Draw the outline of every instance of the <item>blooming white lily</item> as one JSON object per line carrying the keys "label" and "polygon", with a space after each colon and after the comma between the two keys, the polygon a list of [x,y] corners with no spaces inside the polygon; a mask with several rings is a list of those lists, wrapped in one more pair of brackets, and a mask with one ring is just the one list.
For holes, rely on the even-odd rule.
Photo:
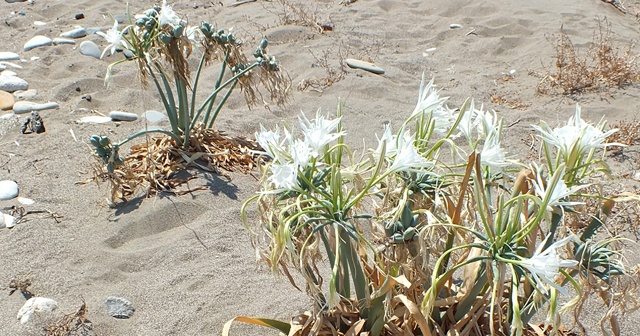
{"label": "blooming white lily", "polygon": [[441,108],[444,103],[449,97],[440,98],[435,90],[432,88],[434,80],[433,79],[425,85],[425,78],[423,72],[420,86],[419,91],[418,101],[416,106],[409,119],[412,119],[416,116],[422,113],[426,113],[425,114],[433,112]]}
{"label": "blooming white lily", "polygon": [[181,20],[175,11],[169,6],[167,4],[166,0],[163,1],[159,15],[159,24],[161,28],[167,24],[174,28],[180,25]]}
{"label": "blooming white lily", "polygon": [[457,118],[460,118],[460,121],[457,127],[463,134],[468,140],[471,140],[472,131],[477,127],[480,121],[478,115],[482,110],[482,106],[479,111],[475,109],[474,101],[472,99],[469,106],[466,110],[458,112]]}
{"label": "blooming white lily", "polygon": [[342,136],[346,132],[335,132],[340,124],[341,117],[331,120],[326,119],[321,115],[319,109],[316,114],[316,118],[310,121],[303,112],[299,119],[305,139],[306,143],[314,150],[314,154],[318,156],[322,155],[323,149],[326,145]]}
{"label": "blooming white lily", "polygon": [[575,186],[569,189],[562,178],[565,173],[565,167],[563,166],[557,170],[551,180],[546,182],[543,180],[540,167],[535,166],[531,169],[536,171],[537,176],[535,181],[532,181],[536,195],[538,195],[547,205],[547,210],[552,211],[553,207],[570,206],[572,205],[585,204],[582,202],[569,201],[563,200],[589,185],[585,185]]}
{"label": "blooming white lily", "polygon": [[264,126],[260,125],[260,132],[257,132],[255,135],[256,140],[260,146],[264,149],[266,154],[273,158],[275,160],[279,162],[284,163],[283,159],[283,153],[287,151],[284,147],[284,144],[287,138],[288,133],[285,128],[285,139],[281,139],[280,130],[276,124],[275,131],[267,130]]}
{"label": "blooming white lily", "polygon": [[395,135],[392,132],[391,126],[387,123],[384,127],[384,132],[381,138],[377,138],[379,143],[377,148],[374,152],[376,159],[380,157],[382,150],[383,143],[384,143],[385,149],[384,157],[387,158],[393,157],[397,152],[396,139]]}
{"label": "blooming white lily", "polygon": [[405,136],[398,138],[397,153],[392,165],[389,167],[389,171],[394,172],[407,171],[421,172],[420,168],[428,168],[433,166],[433,163],[428,161],[422,156],[418,152],[414,145],[414,135],[409,135],[409,132],[405,132]]}
{"label": "blooming white lily", "polygon": [[128,27],[119,32],[118,29],[118,24],[117,20],[114,20],[114,26],[105,33],[99,31],[95,33],[106,39],[109,44],[102,53],[100,57],[102,59],[106,54],[109,49],[111,51],[109,55],[113,55],[118,49],[129,49],[129,46],[127,42],[123,37],[128,29]]}
{"label": "blooming white lily", "polygon": [[541,251],[550,235],[543,241],[539,245],[531,258],[520,261],[519,264],[527,269],[531,273],[539,288],[546,293],[545,283],[553,287],[563,294],[569,296],[568,291],[553,280],[559,273],[559,268],[573,268],[578,265],[578,261],[574,260],[564,260],[559,257],[556,249],[563,247],[571,241],[577,238],[572,235],[556,242],[543,251]]}
{"label": "blooming white lily", "polygon": [[485,140],[480,156],[482,165],[487,166],[493,169],[499,170],[504,167],[508,166],[510,163],[506,160],[505,153],[502,151],[499,140],[496,135],[492,135],[489,139]]}
{"label": "blooming white lily", "polygon": [[605,123],[602,123],[595,127],[581,118],[581,109],[579,105],[576,105],[576,110],[573,116],[569,118],[568,123],[564,126],[551,129],[546,123],[542,122],[542,126],[534,126],[532,127],[540,133],[540,138],[547,143],[557,147],[567,160],[571,155],[572,151],[577,150],[577,154],[581,155],[588,153],[591,149],[598,148],[604,148],[608,146],[623,146],[622,144],[612,143],[605,143],[606,138],[619,130],[613,129],[603,133],[602,129]]}
{"label": "blooming white lily", "polygon": [[272,174],[268,179],[269,181],[273,183],[276,189],[271,192],[277,193],[284,191],[294,190],[299,187],[298,178],[298,165],[294,163],[286,164],[281,164],[273,162],[270,167]]}

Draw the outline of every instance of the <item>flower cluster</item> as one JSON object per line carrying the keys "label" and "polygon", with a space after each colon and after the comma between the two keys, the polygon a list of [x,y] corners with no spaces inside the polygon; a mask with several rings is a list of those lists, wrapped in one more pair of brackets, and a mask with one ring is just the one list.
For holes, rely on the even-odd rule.
{"label": "flower cluster", "polygon": [[273,131],[268,130],[261,126],[261,131],[256,134],[256,139],[267,155],[273,159],[270,168],[271,174],[268,179],[276,189],[269,191],[275,193],[295,190],[301,188],[298,177],[301,170],[320,165],[321,159],[329,144],[345,134],[344,132],[337,131],[342,117],[334,119],[327,119],[317,111],[315,119],[309,120],[304,114],[299,118],[303,139],[295,139],[288,129],[283,128],[281,133],[278,127]]}

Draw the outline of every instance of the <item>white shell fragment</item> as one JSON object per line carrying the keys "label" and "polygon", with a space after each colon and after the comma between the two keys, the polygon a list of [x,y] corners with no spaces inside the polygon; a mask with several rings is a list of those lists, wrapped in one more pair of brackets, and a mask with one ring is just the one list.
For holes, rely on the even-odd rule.
{"label": "white shell fragment", "polygon": [[13,216],[8,214],[2,214],[2,219],[3,223],[0,227],[13,228],[15,225],[18,219]]}
{"label": "white shell fragment", "polygon": [[113,120],[109,117],[103,116],[86,116],[77,121],[79,123],[94,123],[99,124],[111,122]]}
{"label": "white shell fragment", "polygon": [[30,319],[34,312],[51,312],[57,308],[58,304],[55,300],[47,298],[39,297],[33,297],[28,300],[18,312],[17,317],[20,321],[20,323],[25,324]]}
{"label": "white shell fragment", "polygon": [[22,197],[18,197],[18,202],[24,205],[31,205],[35,203],[35,201],[31,199]]}

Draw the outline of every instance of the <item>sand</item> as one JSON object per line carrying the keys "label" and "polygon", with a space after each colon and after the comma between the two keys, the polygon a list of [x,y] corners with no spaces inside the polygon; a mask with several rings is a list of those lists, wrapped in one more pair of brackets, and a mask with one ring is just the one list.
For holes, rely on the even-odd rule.
{"label": "sand", "polygon": [[[32,293],[57,300],[60,306],[53,315],[36,315],[24,326],[15,317],[25,300],[19,293],[0,299],[0,335],[28,335],[40,333],[43,325],[65,313],[75,312],[84,299],[97,335],[217,335],[225,322],[239,314],[286,319],[309,306],[309,299],[257,262],[239,216],[240,205],[257,190],[255,178],[233,173],[231,182],[214,175],[192,181],[192,185],[208,185],[210,189],[183,196],[162,195],[151,199],[136,199],[114,210],[107,205],[107,184],[76,184],[91,178],[94,160],[87,142],[91,134],[105,134],[119,140],[146,125],[140,120],[132,123],[93,125],[73,122],[95,111],[104,114],[117,110],[141,114],[146,110],[163,108],[154,90],[142,90],[136,81],[132,63],[117,67],[108,89],[103,80],[108,64],[124,57],[120,53],[102,60],[81,55],[76,46],[58,45],[23,51],[23,44],[37,34],[54,37],[77,26],[110,28],[113,15],[125,13],[126,1],[114,0],[94,1],[86,0],[50,1],[36,0],[33,4],[1,2],[0,50],[20,53],[22,69],[11,69],[38,91],[35,102],[58,101],[60,109],[40,112],[48,130],[42,134],[20,135],[21,117],[0,121],[0,178],[18,181],[21,196],[36,200],[27,210],[48,210],[60,216],[59,223],[46,213],[28,215],[25,222],[10,230],[0,230],[0,288],[6,287],[13,278],[25,275],[32,281]],[[233,134],[251,136],[262,123],[268,127],[280,122],[294,122],[301,110],[309,114],[320,108],[327,113],[335,111],[339,97],[343,102],[349,142],[360,146],[363,138],[371,147],[384,122],[398,125],[414,108],[421,74],[434,79],[443,96],[450,96],[450,106],[459,106],[468,96],[505,119],[504,146],[514,159],[523,156],[531,125],[544,118],[553,127],[566,120],[574,111],[576,102],[582,104],[583,118],[598,122],[603,115],[612,122],[639,117],[639,87],[576,95],[540,95],[535,92],[539,78],[530,74],[554,65],[553,35],[564,29],[579,49],[588,46],[601,18],[608,18],[616,42],[625,46],[640,35],[640,25],[632,11],[627,16],[601,0],[532,1],[528,2],[472,0],[423,1],[359,0],[345,7],[338,0],[288,1],[317,22],[333,29],[322,34],[275,1],[258,1],[231,8],[232,1],[177,1],[173,8],[192,23],[208,20],[220,28],[231,28],[246,41],[248,53],[264,35],[271,41],[270,50],[292,79],[291,102],[284,108],[258,106],[249,111],[240,95],[233,96],[215,127]],[[330,87],[311,86],[301,92],[297,87],[305,81],[327,82],[327,67],[341,74],[340,60],[349,57],[370,61],[385,70],[384,76],[346,68],[343,78],[332,77]],[[114,294],[132,300],[136,311],[129,320],[117,320],[107,315],[103,301]],[[620,177],[637,169],[637,153],[626,162],[614,165],[613,184],[634,187],[634,182]],[[492,95],[503,95],[532,105],[522,110],[490,102]],[[635,313],[622,320],[622,335],[637,334]],[[234,335],[270,334],[264,329],[234,327]],[[132,13],[142,12],[154,3],[146,0],[130,2]],[[595,312],[584,322],[594,334],[599,334]],[[78,39],[95,41],[102,49],[108,44],[98,35]],[[212,81],[218,69],[209,69],[205,77]],[[19,204],[14,200],[0,202],[3,207]],[[33,21],[46,21],[46,26],[34,26]],[[84,13],[85,19],[74,20],[76,13]],[[81,97],[91,95],[91,102]]]}

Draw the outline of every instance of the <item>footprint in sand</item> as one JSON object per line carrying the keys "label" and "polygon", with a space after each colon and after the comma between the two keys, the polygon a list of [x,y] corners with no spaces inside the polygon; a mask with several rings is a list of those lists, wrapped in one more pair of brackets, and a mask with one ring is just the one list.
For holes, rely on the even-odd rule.
{"label": "footprint in sand", "polygon": [[131,213],[123,215],[118,222],[121,227],[117,233],[104,241],[105,245],[112,249],[116,249],[121,252],[134,252],[151,249],[170,244],[181,237],[195,234],[187,226],[208,210],[205,206],[194,203],[175,203],[167,202],[166,204],[156,205],[149,204],[149,208],[144,209],[144,206]]}

